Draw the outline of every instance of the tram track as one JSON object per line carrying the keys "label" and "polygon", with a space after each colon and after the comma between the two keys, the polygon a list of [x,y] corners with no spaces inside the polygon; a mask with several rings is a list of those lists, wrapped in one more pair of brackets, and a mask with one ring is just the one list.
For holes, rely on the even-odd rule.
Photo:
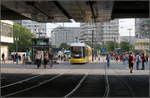
{"label": "tram track", "polygon": [[84,76],[72,91],[70,91],[67,95],[66,94],[64,98],[71,97],[103,97],[105,92],[104,89],[105,89],[105,85],[104,76],[98,75],[87,75],[85,76]]}
{"label": "tram track", "polygon": [[[117,84],[113,83],[110,83],[110,97],[118,97],[122,96],[127,97],[135,97],[135,94],[131,86],[125,81],[122,81],[124,80],[120,78],[122,77],[114,75],[112,76],[113,77],[109,76],[109,80],[114,82],[115,80]],[[119,73],[114,70],[116,74],[117,73],[119,76]],[[114,88],[115,85],[115,90]]]}
{"label": "tram track", "polygon": [[[41,74],[36,75],[32,74],[2,74],[1,77],[1,87],[0,88],[3,88],[17,84],[21,82],[27,81],[33,78],[35,78],[39,76],[41,76]],[[11,82],[10,83],[10,81],[11,81]]]}
{"label": "tram track", "polygon": [[38,77],[42,76],[41,73],[40,75],[36,75],[28,78],[26,78],[16,82],[5,85],[0,87],[1,89],[11,86],[25,82],[33,79]]}
{"label": "tram track", "polygon": [[[65,97],[63,98],[72,97],[107,97],[109,93],[109,89],[108,76],[104,75],[90,75],[87,73],[88,74],[80,75],[66,75],[60,74],[52,77],[46,78],[45,79],[44,75],[38,76],[34,78],[28,79],[26,82],[26,79],[21,82],[18,82],[13,85],[7,86],[2,88],[2,96],[7,97],[45,97]],[[3,92],[7,91],[7,93],[5,93]],[[43,80],[40,79],[43,77]],[[23,89],[18,89],[18,88],[22,88]],[[4,89],[5,87],[5,91]]]}
{"label": "tram track", "polygon": [[69,92],[69,93],[64,96],[64,98],[66,98],[72,95],[81,85],[86,78],[87,78],[88,74],[85,74],[81,79],[74,89]]}
{"label": "tram track", "polygon": [[[58,78],[47,80],[43,82],[42,82],[38,85],[33,86],[17,92],[13,93],[10,94],[5,96],[6,97],[29,97],[33,96],[34,97],[40,97],[41,95],[41,97],[45,96],[43,97],[48,96],[58,96],[56,97],[64,96],[65,94],[65,92],[67,92],[73,89],[81,77],[83,75],[80,75],[76,78],[72,78],[72,75],[69,75],[61,74],[61,78],[60,75]],[[63,81],[66,79],[70,80],[71,83],[67,85],[61,83],[60,80]],[[60,88],[63,91],[59,92]],[[50,90],[45,90],[45,89],[49,89]],[[43,91],[42,93],[39,91]],[[63,79],[64,77],[64,80]],[[53,80],[55,81],[52,81]],[[41,93],[38,93],[39,92]]]}
{"label": "tram track", "polygon": [[[9,96],[13,96],[13,95],[21,93],[29,90],[37,87],[51,81],[61,76],[62,75],[64,74],[57,74],[59,75],[51,76],[52,77],[48,76],[45,80],[44,74],[43,77],[42,75],[43,79],[42,81],[40,77],[40,81],[38,80],[39,78],[37,80],[35,84],[35,81],[36,80],[32,80],[33,78],[29,81],[23,82],[18,85],[19,86],[14,85],[7,87],[1,89],[2,93],[2,96],[9,97]],[[28,87],[23,87],[22,85],[26,85]],[[31,83],[31,81],[34,81],[34,82]],[[11,87],[14,86],[15,86],[15,88]],[[22,89],[19,89],[20,88]]]}

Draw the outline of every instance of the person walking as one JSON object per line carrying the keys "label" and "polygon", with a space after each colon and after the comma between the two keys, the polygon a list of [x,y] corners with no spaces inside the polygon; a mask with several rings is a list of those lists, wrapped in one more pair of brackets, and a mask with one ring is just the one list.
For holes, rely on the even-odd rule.
{"label": "person walking", "polygon": [[136,70],[139,70],[140,56],[138,53],[136,56]]}
{"label": "person walking", "polygon": [[2,60],[5,65],[5,55],[6,54],[2,53]]}
{"label": "person walking", "polygon": [[44,56],[44,68],[46,69],[47,68],[47,64],[49,59],[47,53],[45,51]]}
{"label": "person walking", "polygon": [[143,52],[141,58],[142,63],[142,67],[141,70],[144,70],[145,68],[145,64],[144,66],[145,61],[145,57]]}
{"label": "person walking", "polygon": [[149,59],[148,54],[148,52],[145,57],[146,65],[148,62],[148,57]]}
{"label": "person walking", "polygon": [[24,66],[25,62],[25,54],[23,54],[22,59],[22,63]]}
{"label": "person walking", "polygon": [[134,59],[135,59],[132,53],[133,52],[130,52],[128,61],[129,63],[130,74],[131,73],[133,73]]}
{"label": "person walking", "polygon": [[41,51],[37,51],[35,58],[38,70],[41,65],[41,60],[42,56],[40,52]]}
{"label": "person walking", "polygon": [[106,58],[107,62],[107,66],[109,69],[110,63],[110,54],[107,54]]}
{"label": "person walking", "polygon": [[15,54],[16,65],[18,65],[19,61],[18,53]]}
{"label": "person walking", "polygon": [[53,55],[50,51],[49,56],[50,64],[50,68],[54,67],[53,66]]}

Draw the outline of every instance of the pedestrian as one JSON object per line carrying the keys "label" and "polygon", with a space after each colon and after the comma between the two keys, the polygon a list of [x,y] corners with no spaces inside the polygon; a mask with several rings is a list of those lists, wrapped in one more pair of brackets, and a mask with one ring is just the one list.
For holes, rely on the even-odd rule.
{"label": "pedestrian", "polygon": [[148,62],[148,54],[146,54],[145,59],[147,65]]}
{"label": "pedestrian", "polygon": [[2,60],[5,65],[5,55],[6,54],[2,53]]}
{"label": "pedestrian", "polygon": [[18,55],[18,58],[20,62],[21,60],[21,55]]}
{"label": "pedestrian", "polygon": [[141,58],[142,63],[142,67],[141,70],[144,70],[145,68],[145,64],[144,66],[145,61],[145,57],[143,52]]}
{"label": "pedestrian", "polygon": [[125,59],[126,61],[125,55],[123,55],[123,60],[122,61],[124,65],[125,63]]}
{"label": "pedestrian", "polygon": [[19,60],[18,53],[15,54],[16,66],[19,62]]}
{"label": "pedestrian", "polygon": [[25,62],[25,54],[23,54],[22,59],[22,63],[24,66]]}
{"label": "pedestrian", "polygon": [[41,65],[41,60],[42,56],[40,52],[41,51],[37,51],[35,58],[38,70]]}
{"label": "pedestrian", "polygon": [[107,62],[107,66],[109,69],[110,63],[110,54],[107,54],[106,58]]}
{"label": "pedestrian", "polygon": [[128,61],[129,65],[130,73],[133,73],[133,69],[134,61],[134,57],[132,53],[133,52],[130,52]]}
{"label": "pedestrian", "polygon": [[49,59],[47,53],[45,51],[44,56],[44,68],[46,69],[47,68],[47,64]]}
{"label": "pedestrian", "polygon": [[136,70],[139,70],[139,66],[140,60],[141,59],[139,54],[137,54],[136,57]]}
{"label": "pedestrian", "polygon": [[50,51],[49,53],[48,57],[49,55],[50,64],[50,68],[54,67],[53,66],[53,55]]}
{"label": "pedestrian", "polygon": [[13,65],[16,61],[16,54],[13,54]]}

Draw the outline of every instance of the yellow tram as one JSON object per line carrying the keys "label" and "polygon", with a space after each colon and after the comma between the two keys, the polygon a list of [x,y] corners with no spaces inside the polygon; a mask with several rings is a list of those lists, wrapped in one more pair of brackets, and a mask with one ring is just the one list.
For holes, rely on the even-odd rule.
{"label": "yellow tram", "polygon": [[70,63],[74,64],[75,63],[85,63],[93,61],[92,60],[92,48],[84,43],[72,43],[71,46],[71,56]]}

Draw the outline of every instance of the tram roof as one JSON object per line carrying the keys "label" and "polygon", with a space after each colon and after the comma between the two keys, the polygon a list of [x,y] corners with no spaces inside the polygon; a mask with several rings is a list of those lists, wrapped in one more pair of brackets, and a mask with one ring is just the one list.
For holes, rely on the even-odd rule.
{"label": "tram roof", "polygon": [[88,48],[92,48],[90,46],[84,43],[72,43],[71,46],[78,46],[82,47],[87,46]]}
{"label": "tram roof", "polygon": [[71,46],[88,46],[84,43],[72,43]]}

